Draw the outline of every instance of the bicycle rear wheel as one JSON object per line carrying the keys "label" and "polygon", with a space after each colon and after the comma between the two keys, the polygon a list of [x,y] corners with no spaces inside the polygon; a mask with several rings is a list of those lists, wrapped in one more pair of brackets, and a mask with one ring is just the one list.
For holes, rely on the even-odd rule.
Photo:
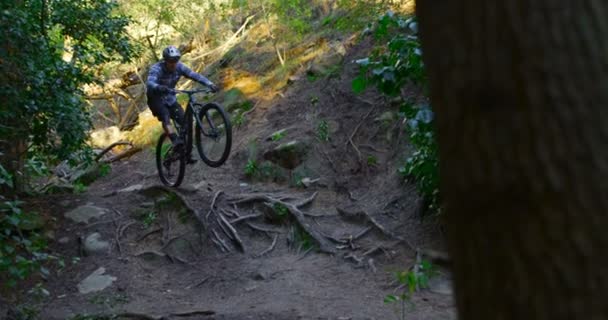
{"label": "bicycle rear wheel", "polygon": [[157,168],[161,182],[170,187],[178,187],[183,180],[185,173],[185,167],[186,163],[184,146],[180,147],[176,150],[173,145],[169,137],[165,132],[159,138],[156,149],[156,160]]}
{"label": "bicycle rear wheel", "polygon": [[202,160],[208,165],[212,167],[219,167],[226,161],[230,153],[232,140],[232,132],[230,120],[227,114],[220,105],[213,103],[208,103],[201,107],[198,104],[194,115],[196,123],[195,134],[195,140],[198,152]]}

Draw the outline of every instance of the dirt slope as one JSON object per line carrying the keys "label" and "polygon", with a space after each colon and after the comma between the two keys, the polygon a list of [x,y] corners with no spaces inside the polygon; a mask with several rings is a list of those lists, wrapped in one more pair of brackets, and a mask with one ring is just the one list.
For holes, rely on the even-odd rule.
{"label": "dirt slope", "polygon": [[[160,185],[151,149],[113,166],[112,173],[92,184],[84,195],[52,195],[39,209],[58,217],[55,239],[68,239],[68,243],[53,242],[52,248],[66,257],[81,256],[81,240],[95,231],[112,244],[108,252],[83,256],[77,264],[71,264],[56,277],[51,278],[46,285],[51,295],[38,304],[44,319],[67,319],[79,314],[109,315],[122,314],[124,319],[221,319],[399,319],[400,311],[383,303],[385,295],[396,293],[395,272],[405,270],[415,263],[416,248],[441,249],[440,233],[435,223],[420,220],[421,203],[413,185],[403,182],[397,171],[408,151],[402,137],[403,127],[389,101],[371,91],[359,96],[351,92],[350,81],[358,72],[351,61],[365,55],[370,46],[366,39],[347,48],[341,71],[332,77],[307,80],[304,67],[280,97],[258,103],[243,126],[235,128],[232,155],[223,167],[213,169],[200,162],[187,168],[187,178],[176,195],[152,187]],[[262,167],[266,154],[279,144],[297,139],[307,146],[300,165],[292,171],[276,167],[273,174],[252,179],[245,177],[244,168],[251,158]],[[412,298],[415,308],[407,308],[406,319],[455,319],[451,295],[436,289],[417,292]],[[324,238],[333,254],[318,252],[319,244],[303,233],[290,213],[278,218],[262,201],[238,202],[252,195],[264,195],[291,204],[315,195],[311,202],[299,207],[306,225]],[[62,213],[84,204],[90,204],[109,210],[97,223],[77,224],[64,218]],[[84,294],[78,292],[78,283],[101,267],[116,279],[111,286],[100,292]],[[218,225],[219,215],[233,221],[239,217],[257,213],[259,217],[233,223],[244,246],[243,253]],[[304,177],[319,180],[307,188],[295,186],[295,181]],[[319,125],[327,122],[329,142],[319,141]],[[267,140],[274,131],[288,129],[280,141]],[[115,192],[139,184],[145,191]],[[218,238],[226,243],[225,253],[218,246]]]}

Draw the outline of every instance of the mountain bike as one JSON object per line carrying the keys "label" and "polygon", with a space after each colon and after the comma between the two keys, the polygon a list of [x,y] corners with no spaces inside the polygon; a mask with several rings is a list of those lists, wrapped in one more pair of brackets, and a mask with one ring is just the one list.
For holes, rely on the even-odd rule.
{"label": "mountain bike", "polygon": [[209,167],[220,167],[227,159],[231,150],[232,136],[231,122],[228,115],[220,105],[214,102],[204,103],[197,102],[194,95],[198,93],[210,93],[209,88],[192,90],[173,90],[174,93],[188,94],[188,101],[182,126],[174,119],[172,119],[173,124],[183,144],[174,147],[169,137],[166,133],[160,135],[156,148],[156,163],[161,183],[171,187],[178,187],[183,181],[187,159],[190,159],[193,148],[193,126],[194,128],[194,140],[200,157]]}

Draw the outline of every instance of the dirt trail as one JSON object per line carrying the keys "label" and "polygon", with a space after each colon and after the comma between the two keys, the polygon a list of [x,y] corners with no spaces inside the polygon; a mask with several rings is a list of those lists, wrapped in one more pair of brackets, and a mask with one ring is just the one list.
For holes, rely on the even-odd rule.
{"label": "dirt trail", "polygon": [[[421,202],[412,185],[403,182],[397,170],[409,148],[401,140],[402,124],[387,101],[372,92],[357,96],[350,92],[350,81],[357,73],[351,62],[367,47],[362,43],[348,51],[341,76],[312,81],[298,80],[280,97],[257,106],[244,125],[234,131],[234,145],[230,159],[222,168],[208,168],[201,162],[187,168],[187,178],[176,194],[160,190],[152,150],[147,150],[126,161],[114,165],[110,175],[97,181],[82,196],[52,196],[43,209],[58,217],[55,239],[65,239],[52,244],[52,248],[66,257],[80,257],[85,238],[95,232],[111,245],[107,251],[83,256],[77,264],[69,263],[58,277],[50,279],[46,286],[52,294],[40,304],[44,319],[68,319],[76,315],[103,315],[122,314],[124,319],[216,319],[400,319],[399,305],[386,305],[382,300],[399,289],[394,274],[415,264],[416,249],[441,249],[440,231],[434,222],[420,220]],[[243,169],[250,158],[263,163],[265,154],[281,143],[294,140],[304,142],[307,151],[301,165],[291,172],[279,172],[264,179],[246,179]],[[447,275],[441,274],[432,288],[416,292],[412,299],[414,307],[407,309],[406,319],[455,319],[451,294],[443,288]],[[267,196],[292,204],[315,195],[311,202],[299,207],[305,224],[327,242],[321,245],[304,233],[290,212],[280,217],[261,201],[237,202],[250,195]],[[103,291],[84,294],[79,292],[78,285],[100,267],[115,280]],[[86,204],[106,209],[105,215],[94,221],[79,224],[64,218],[63,213]],[[227,235],[232,232],[218,220],[221,216],[231,221],[245,250]],[[306,188],[296,186],[284,177],[320,179]],[[327,123],[329,142],[318,140],[320,122]],[[280,142],[267,139],[274,131],[288,129]],[[234,220],[248,215],[259,215],[248,219]],[[318,251],[325,248],[335,252],[331,254]],[[115,192],[128,187],[136,190]]]}

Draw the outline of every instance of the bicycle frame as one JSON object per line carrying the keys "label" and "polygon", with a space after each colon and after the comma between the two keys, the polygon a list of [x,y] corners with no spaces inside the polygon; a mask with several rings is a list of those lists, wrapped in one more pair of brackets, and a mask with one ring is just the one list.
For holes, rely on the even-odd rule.
{"label": "bicycle frame", "polygon": [[[193,133],[193,129],[192,125],[194,119],[202,129],[204,127],[201,122],[200,117],[194,117],[194,106],[197,102],[193,94],[202,93],[209,93],[212,91],[208,89],[185,90],[181,90],[175,89],[172,91],[175,93],[182,93],[188,95],[188,101],[184,117],[184,124],[186,124],[183,128],[179,128],[179,134],[182,138],[186,138],[186,155],[189,157],[192,151]],[[210,127],[214,130],[216,129],[214,123],[208,119],[211,117],[207,113],[207,121]]]}

